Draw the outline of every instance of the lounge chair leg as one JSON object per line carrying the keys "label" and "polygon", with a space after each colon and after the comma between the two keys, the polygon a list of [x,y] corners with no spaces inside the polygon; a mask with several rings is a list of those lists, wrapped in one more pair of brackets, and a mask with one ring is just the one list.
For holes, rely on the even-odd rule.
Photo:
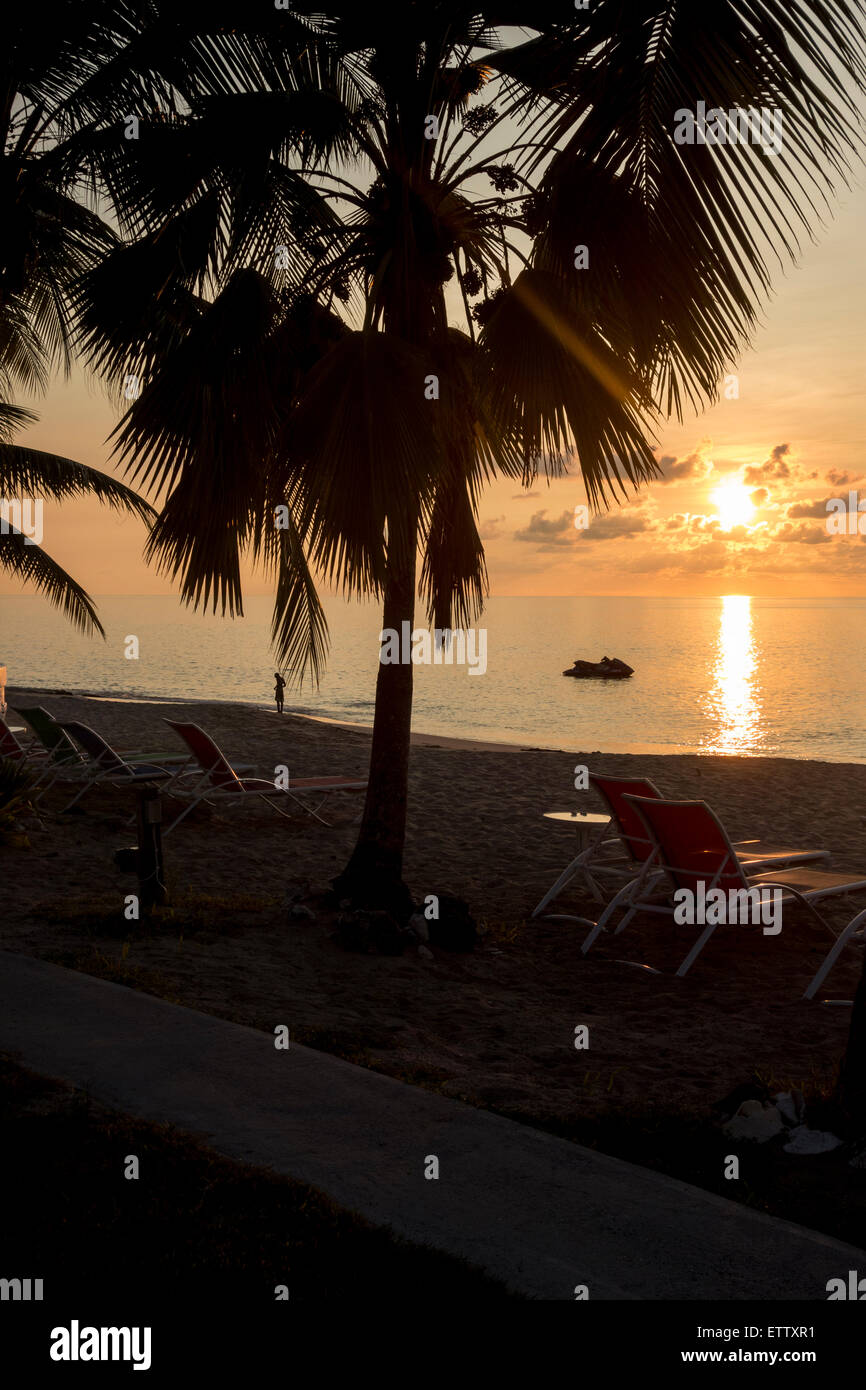
{"label": "lounge chair leg", "polygon": [[273,801],[269,797],[267,794],[261,793],[261,799],[263,800],[275,810],[283,817],[287,819],[291,818],[288,813],[283,810]]}
{"label": "lounge chair leg", "polygon": [[837,938],[812,980],[803,996],[804,999],[812,999],[851,937],[857,930],[861,923],[866,923],[866,909],[853,919]]}
{"label": "lounge chair leg", "polygon": [[[304,801],[289,789],[287,793],[294,802],[306,813],[312,816],[327,828],[331,828],[331,824],[318,814],[318,809],[307,805]],[[324,803],[324,799],[317,804],[320,806]]]}
{"label": "lounge chair leg", "polygon": [[170,825],[162,831],[163,837],[167,836],[199,803],[202,798],[198,798],[190,802],[176,819],[172,821]]}
{"label": "lounge chair leg", "polygon": [[583,852],[574,858],[538,904],[531,914],[532,919],[539,916],[545,908],[567,885],[576,874],[581,866]]}
{"label": "lounge chair leg", "polygon": [[707,927],[693,946],[676,972],[676,977],[684,977],[710,937],[715,930],[715,922]]}
{"label": "lounge chair leg", "polygon": [[95,785],[95,781],[91,780],[86,783],[77,793],[73,799],[65,806],[61,810],[58,814],[64,814],[71,810],[84,795],[89,790]]}
{"label": "lounge chair leg", "polygon": [[[617,893],[602,913],[592,930],[581,946],[581,953],[586,955],[598,936],[606,929],[606,925],[609,919],[618,908],[631,900],[635,892],[640,886],[643,880],[643,876],[627,884]],[[636,913],[636,908],[630,907],[617,928],[615,934],[622,931]]]}

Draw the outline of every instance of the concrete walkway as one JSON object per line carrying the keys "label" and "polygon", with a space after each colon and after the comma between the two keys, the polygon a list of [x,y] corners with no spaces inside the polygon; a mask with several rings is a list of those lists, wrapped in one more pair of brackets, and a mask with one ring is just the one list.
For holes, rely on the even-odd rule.
{"label": "concrete walkway", "polygon": [[[198,1133],[214,1150],[317,1186],[343,1205],[408,1238],[467,1258],[532,1298],[570,1300],[583,1283],[592,1299],[703,1299],[826,1300],[826,1282],[855,1269],[866,1275],[866,1253],[789,1223],[762,1215],[682,1183],[291,1043],[289,1051],[276,1051],[273,1037],[36,959],[0,952],[0,1047],[37,1072],[64,1079],[123,1112]],[[424,1179],[426,1156],[439,1158],[439,1181]]]}

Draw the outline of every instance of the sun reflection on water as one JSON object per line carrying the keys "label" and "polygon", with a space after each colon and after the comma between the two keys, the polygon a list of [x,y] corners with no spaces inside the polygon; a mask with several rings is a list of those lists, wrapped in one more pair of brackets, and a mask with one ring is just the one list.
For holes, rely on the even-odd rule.
{"label": "sun reflection on water", "polygon": [[713,673],[714,683],[708,694],[708,713],[714,728],[707,745],[707,752],[726,754],[753,754],[761,751],[764,741],[764,733],[758,697],[757,663],[750,596],[728,595],[723,597]]}

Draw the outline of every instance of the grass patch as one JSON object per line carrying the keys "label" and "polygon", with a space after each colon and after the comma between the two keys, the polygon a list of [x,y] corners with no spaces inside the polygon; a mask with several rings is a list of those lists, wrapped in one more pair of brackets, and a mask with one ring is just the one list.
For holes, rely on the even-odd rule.
{"label": "grass patch", "polygon": [[163,907],[155,907],[149,917],[136,920],[125,917],[123,899],[136,892],[136,879],[131,875],[121,894],[73,897],[60,905],[53,903],[42,905],[38,913],[45,922],[91,938],[138,939],[164,935],[205,939],[209,937],[238,935],[249,927],[266,923],[279,911],[280,899],[274,895],[235,894],[216,896],[199,893],[174,894],[171,902]]}
{"label": "grass patch", "polygon": [[[38,1076],[0,1056],[0,1119],[4,1136],[0,1166],[5,1193],[14,1195],[4,1214],[3,1249],[4,1273],[44,1278],[46,1297],[68,1306],[71,1293],[81,1308],[120,1289],[129,1307],[144,1307],[153,1294],[185,1303],[192,1295],[261,1306],[274,1301],[275,1286],[287,1285],[291,1301],[343,1300],[349,1306],[373,1297],[387,1310],[395,1300],[410,1300],[417,1309],[428,1299],[468,1300],[516,1297],[464,1261],[397,1239],[338,1206],[314,1188],[213,1154],[197,1141],[171,1127],[142,1123],[102,1107],[80,1092]],[[123,1167],[129,1154],[139,1158],[140,1179],[126,1180]]]}
{"label": "grass patch", "polygon": [[130,963],[126,945],[118,958],[109,956],[95,948],[62,950],[48,949],[33,954],[37,958],[157,997],[171,1003],[182,1004],[182,1000],[177,997],[169,981],[157,971]]}

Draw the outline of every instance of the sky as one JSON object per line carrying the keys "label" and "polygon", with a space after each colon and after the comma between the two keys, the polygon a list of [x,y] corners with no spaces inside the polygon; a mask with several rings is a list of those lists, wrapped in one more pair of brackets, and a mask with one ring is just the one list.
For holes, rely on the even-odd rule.
{"label": "sky", "polygon": [[866,591],[866,537],[828,533],[826,500],[858,492],[866,505],[866,271],[866,190],[861,186],[839,199],[834,218],[805,249],[798,266],[779,276],[761,325],[718,404],[702,414],[667,423],[659,430],[657,455],[664,477],[579,531],[574,508],[586,502],[579,476],[534,486],[531,494],[519,494],[512,484],[497,482],[485,494],[480,514],[493,591],[500,594],[643,594],[716,595],[734,592],[770,596],[863,595]]}
{"label": "sky", "polygon": [[[773,297],[764,310],[761,324],[716,407],[659,426],[656,452],[663,477],[583,527],[575,526],[586,498],[578,472],[548,484],[542,477],[528,493],[507,479],[490,484],[482,498],[478,517],[493,595],[682,595],[845,596],[866,594],[866,536],[828,533],[826,500],[860,492],[866,506],[866,460],[863,389],[866,372],[866,190],[861,172],[853,190],[841,190],[825,226],[816,228],[816,245],[807,243],[798,264],[776,272]],[[44,547],[92,594],[167,594],[172,584],[143,562],[144,526],[133,519],[119,518],[91,501],[44,507]],[[40,411],[40,419],[19,440],[111,472],[111,448],[106,442],[118,416],[101,387],[76,369],[69,380],[57,379],[40,401],[19,401]],[[269,580],[248,570],[245,593],[269,594]],[[14,579],[2,577],[0,593],[27,592]]]}

